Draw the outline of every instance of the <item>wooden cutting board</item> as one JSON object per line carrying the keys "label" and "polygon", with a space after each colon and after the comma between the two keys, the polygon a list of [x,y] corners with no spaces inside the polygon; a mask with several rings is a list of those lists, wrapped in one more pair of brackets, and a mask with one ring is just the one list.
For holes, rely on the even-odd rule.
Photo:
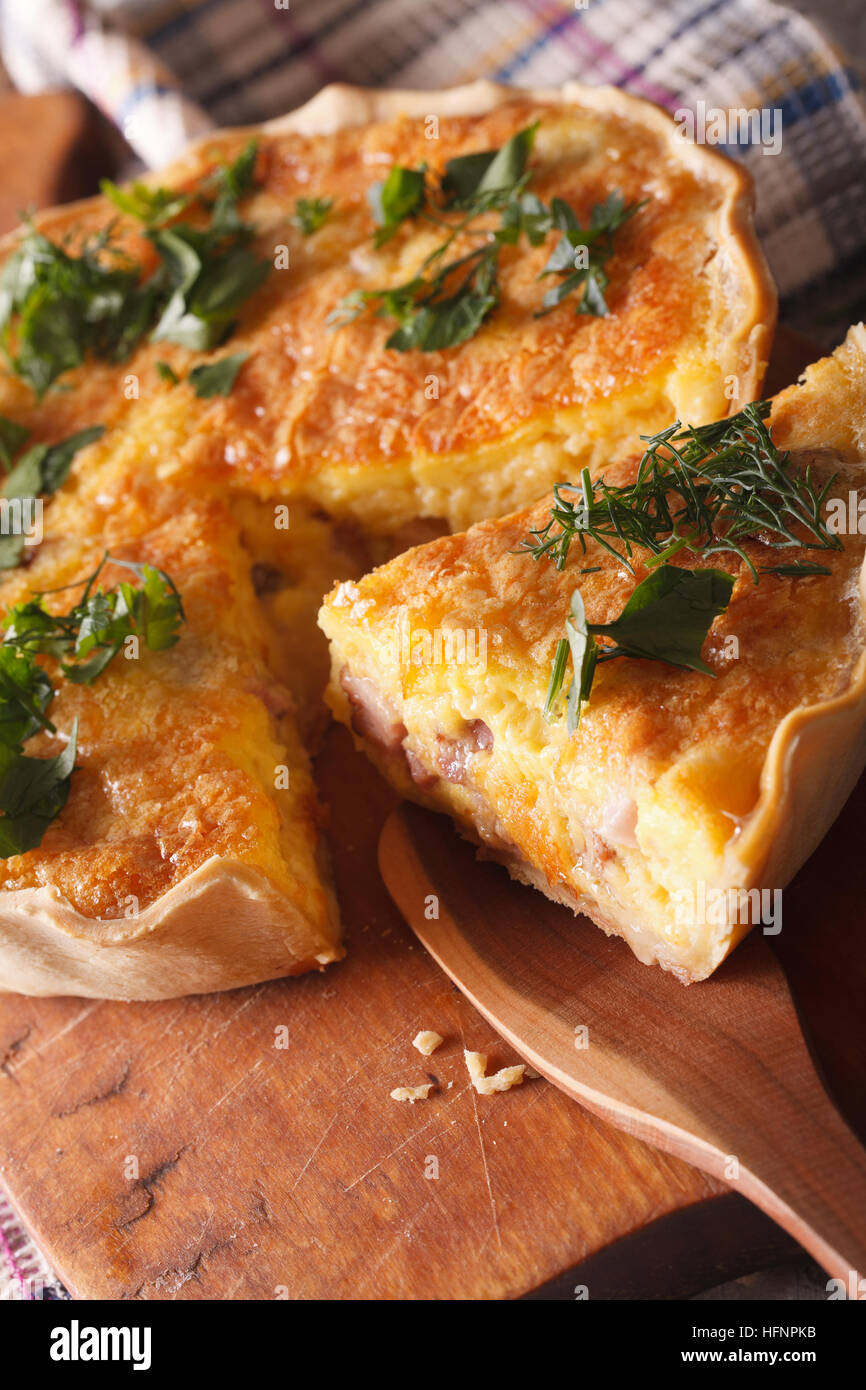
{"label": "wooden cutting board", "polygon": [[[348,935],[348,958],[320,975],[206,997],[150,1004],[0,997],[0,1178],[73,1294],[85,1298],[488,1298],[550,1292],[567,1298],[583,1283],[593,1296],[684,1294],[791,1254],[793,1244],[744,1200],[687,1166],[603,1125],[541,1079],[494,1097],[478,1097],[467,1083],[462,1047],[489,1052],[493,1067],[515,1060],[415,942],[383,890],[376,867],[376,834],[394,798],[339,729],[332,730],[318,765],[319,782],[331,808],[330,836]],[[866,782],[852,807],[786,899],[786,916],[809,929],[787,943],[828,1073],[852,1123],[863,1126],[866,1068],[861,999],[866,972],[857,905],[866,886],[858,845]],[[390,1100],[390,1090],[435,1076],[439,1090],[414,1107]],[[410,1046],[420,1028],[436,1028],[447,1041],[426,1060]],[[827,879],[833,883],[833,920],[827,920]],[[848,876],[836,871],[850,851]]]}
{"label": "wooden cutting board", "polygon": [[[693,1169],[605,1126],[540,1079],[495,1098],[478,1097],[469,1085],[461,1049],[488,1051],[493,1068],[515,1059],[418,946],[384,891],[376,866],[377,833],[394,798],[340,730],[333,729],[318,764],[319,785],[331,809],[330,836],[347,936],[348,958],[322,975],[205,997],[141,1005],[0,995],[0,1180],[73,1295],[82,1298],[421,1298],[574,1297],[578,1285],[596,1297],[680,1296],[797,1253],[790,1240],[744,1200]],[[851,815],[809,868],[799,889],[813,930],[785,943],[831,1080],[853,1125],[864,1122],[866,1059],[861,1013],[866,957],[859,935],[859,905],[866,882],[844,880],[836,870],[856,823]],[[42,203],[86,191],[57,182],[68,163],[70,125],[64,112],[32,101],[14,117],[45,120],[55,135],[31,131],[24,145],[55,152],[40,165],[12,151],[2,163],[7,200],[0,221],[8,225],[22,202]],[[778,357],[772,389],[792,378],[812,353],[788,341]],[[825,888],[827,872],[848,897],[833,924],[834,956],[828,958]],[[430,1099],[413,1107],[390,1100],[391,1088],[431,1078],[438,1084]],[[410,1040],[420,1028],[436,1028],[447,1041],[430,1060],[413,1051]],[[44,171],[40,186],[20,182],[37,165]]]}

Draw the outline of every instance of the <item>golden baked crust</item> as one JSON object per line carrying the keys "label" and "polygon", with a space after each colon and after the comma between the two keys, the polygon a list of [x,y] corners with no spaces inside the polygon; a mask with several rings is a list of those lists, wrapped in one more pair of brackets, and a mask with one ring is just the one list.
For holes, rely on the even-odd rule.
{"label": "golden baked crust", "polygon": [[[678,413],[700,424],[758,395],[775,316],[775,296],[751,227],[752,194],[746,173],[710,149],[685,143],[661,110],[622,93],[570,84],[560,91],[534,93],[480,84],[435,95],[328,89],[299,114],[256,130],[210,136],[157,182],[186,189],[239,153],[252,134],[258,139],[260,188],[244,205],[246,217],[258,228],[257,249],[271,261],[281,246],[289,252],[289,269],[275,269],[241,310],[231,349],[252,354],[229,399],[198,400],[185,385],[169,393],[157,383],[155,361],[165,359],[182,375],[201,356],[164,343],[146,344],[121,366],[90,363],[64,378],[72,390],[33,406],[21,382],[0,380],[0,411],[33,426],[35,437],[61,437],[81,418],[100,418],[130,439],[159,440],[161,475],[213,488],[242,487],[264,496],[302,496],[389,532],[417,516],[443,516],[456,528],[536,499],[564,468],[609,461],[639,429],[653,430]],[[374,251],[367,190],[396,161],[439,169],[454,155],[495,147],[535,120],[540,121],[532,158],[534,191],[570,201],[583,219],[613,190],[647,204],[617,235],[606,317],[578,316],[569,302],[540,319],[538,276],[552,245],[502,249],[500,306],[474,338],[433,354],[385,350],[388,325],[369,313],[336,330],[326,321],[340,298],[355,289],[404,283],[442,235],[424,221],[407,225],[382,250]],[[113,220],[131,255],[145,263],[154,252],[105,198],[40,215],[36,224],[51,237],[97,231]],[[291,221],[297,197],[332,197],[335,211],[320,231],[305,239]],[[131,374],[139,381],[140,398],[127,400],[122,385]],[[426,139],[431,109],[438,119],[438,138]]]}
{"label": "golden baked crust", "polygon": [[[642,959],[655,960],[688,980],[709,975],[749,924],[711,921],[700,930],[674,919],[675,895],[704,889],[782,888],[834,819],[866,759],[866,632],[863,620],[863,535],[844,536],[844,549],[820,554],[833,574],[820,578],[764,577],[757,588],[743,562],[725,554],[722,567],[738,576],[730,607],[712,626],[703,654],[717,678],[648,661],[615,661],[600,667],[577,733],[569,736],[563,719],[547,724],[542,712],[553,651],[562,634],[580,563],[570,562],[563,570],[514,551],[550,510],[548,502],[409,552],[356,583],[342,584],[327,599],[319,619],[332,644],[331,704],[403,794],[453,814],[516,872],[625,937]],[[866,330],[859,326],[834,356],[810,367],[804,383],[779,395],[770,420],[778,443],[812,463],[817,475],[839,469],[839,494],[863,489],[866,406]],[[612,621],[637,583],[596,542],[589,542],[580,588],[590,623]],[[609,482],[631,481],[637,460],[610,468]],[[777,563],[758,542],[746,546],[757,565]]]}

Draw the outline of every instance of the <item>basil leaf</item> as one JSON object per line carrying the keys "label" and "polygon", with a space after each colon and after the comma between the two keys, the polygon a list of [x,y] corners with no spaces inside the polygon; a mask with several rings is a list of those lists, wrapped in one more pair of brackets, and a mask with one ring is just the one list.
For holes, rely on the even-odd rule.
{"label": "basil leaf", "polygon": [[228,396],[231,392],[241,368],[250,355],[246,352],[228,356],[212,363],[198,366],[189,373],[188,379],[198,397],[205,399],[219,395]]}
{"label": "basil leaf", "polygon": [[393,237],[403,221],[415,214],[424,203],[426,171],[425,167],[414,169],[395,164],[384,181],[373,184],[368,191],[368,199],[378,230],[374,238],[376,247],[380,247]]}
{"label": "basil leaf", "polygon": [[678,667],[714,675],[713,671],[701,658],[700,651],[712,623],[728,606],[735,582],[735,576],[715,569],[688,570],[664,564],[656,569],[635,588],[619,617],[609,624],[587,624],[590,633],[614,639],[616,647],[599,651],[599,660],[604,661],[620,656],[659,660]]}

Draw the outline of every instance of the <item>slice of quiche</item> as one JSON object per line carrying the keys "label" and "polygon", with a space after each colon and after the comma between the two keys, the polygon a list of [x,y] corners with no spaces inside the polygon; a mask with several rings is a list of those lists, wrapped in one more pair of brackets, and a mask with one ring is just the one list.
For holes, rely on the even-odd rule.
{"label": "slice of quiche", "polygon": [[[44,608],[63,615],[80,600],[88,577],[107,592],[124,579],[141,586],[120,561],[149,566],[169,576],[181,597],[184,617],[175,643],[161,650],[127,641],[91,685],[63,678],[50,654],[39,657],[56,691],[47,712],[56,732],[42,731],[26,741],[27,756],[48,761],[78,732],[67,798],[35,846],[0,860],[0,989],[39,995],[63,993],[125,999],[153,999],[239,986],[323,966],[341,956],[337,910],[321,839],[321,816],[290,693],[265,663],[270,639],[236,521],[218,500],[197,502],[164,488],[142,508],[142,479],[130,479],[110,517],[101,519],[64,492],[44,508],[51,526],[29,565],[8,573],[0,588],[5,611],[45,593]],[[12,807],[9,785],[3,781],[5,830]],[[11,717],[5,665],[2,716]],[[11,627],[27,632],[27,618],[15,618]]]}
{"label": "slice of quiche", "polygon": [[710,430],[665,430],[638,456],[607,469],[603,481],[577,477],[537,506],[407,552],[359,581],[336,586],[319,615],[333,652],[329,703],[389,779],[407,796],[451,815],[513,874],[625,939],[642,961],[657,962],[686,982],[706,978],[754,923],[773,933],[782,927],[781,890],[833,821],[866,761],[866,640],[863,569],[866,502],[866,329],[859,324],[833,356],[815,364],[767,410],[754,407]]}

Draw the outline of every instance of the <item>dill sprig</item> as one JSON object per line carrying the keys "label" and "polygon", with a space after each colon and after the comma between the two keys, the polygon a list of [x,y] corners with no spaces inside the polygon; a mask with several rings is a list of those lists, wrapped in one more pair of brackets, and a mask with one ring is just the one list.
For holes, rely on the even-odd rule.
{"label": "dill sprig", "polygon": [[[653,436],[639,436],[646,447],[634,482],[620,486],[608,484],[603,477],[592,483],[588,468],[582,471],[580,484],[557,484],[549,522],[532,530],[521,547],[537,558],[547,557],[563,569],[575,539],[586,553],[588,538],[597,542],[632,573],[635,547],[651,552],[648,569],[663,564],[684,550],[707,556],[731,552],[739,556],[758,583],[759,572],[742,545],[747,539],[758,540],[771,549],[839,550],[843,543],[828,531],[821,512],[836,475],[819,487],[809,466],[802,474],[793,469],[789,453],[778,450],[766,425],[770,401],[752,403],[729,419],[703,426],[683,428],[679,420]],[[828,574],[823,566],[800,563],[762,569],[760,573]]]}

